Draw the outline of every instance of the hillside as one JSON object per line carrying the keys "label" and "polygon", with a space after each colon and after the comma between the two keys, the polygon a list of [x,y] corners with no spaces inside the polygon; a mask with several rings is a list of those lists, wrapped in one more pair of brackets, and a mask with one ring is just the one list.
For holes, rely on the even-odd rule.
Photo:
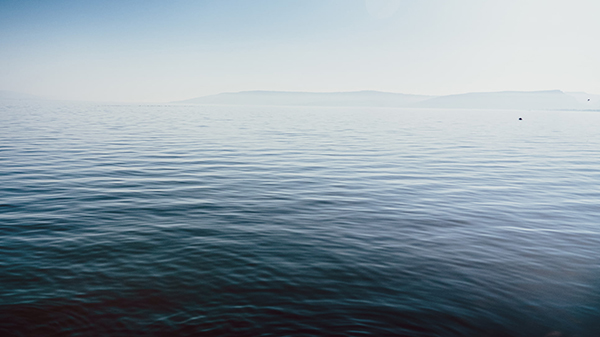
{"label": "hillside", "polygon": [[415,104],[419,107],[434,108],[452,108],[475,109],[558,109],[580,109],[585,107],[573,97],[559,90],[551,90],[549,91],[533,91],[529,92],[513,91],[497,92],[469,93],[437,97]]}
{"label": "hillside", "polygon": [[344,92],[323,93],[305,92],[254,91],[245,91],[236,93],[224,93],[210,96],[206,96],[177,102],[178,103],[208,104],[229,105],[281,105],[304,106],[363,106],[386,107],[398,107],[409,106],[422,101],[432,98],[434,96],[412,95],[372,91]]}
{"label": "hillside", "polygon": [[470,93],[442,96],[411,95],[407,94],[372,91],[340,92],[323,93],[309,92],[255,91],[246,91],[234,93],[225,93],[195,98],[174,103],[221,105],[276,106],[322,106],[355,107],[404,107],[427,108],[494,109],[522,109],[529,110],[533,109],[544,110],[571,109],[600,109],[600,96],[579,92],[566,93],[559,90],[549,90],[547,91],[515,91],[493,92]]}

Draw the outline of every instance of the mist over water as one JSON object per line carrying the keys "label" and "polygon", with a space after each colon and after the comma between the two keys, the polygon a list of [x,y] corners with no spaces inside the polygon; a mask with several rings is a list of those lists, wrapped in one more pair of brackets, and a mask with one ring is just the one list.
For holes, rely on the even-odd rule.
{"label": "mist over water", "polygon": [[0,104],[0,336],[60,336],[310,335],[499,336],[596,336],[600,330],[600,136],[599,112],[285,107],[233,107],[166,105],[19,104]]}

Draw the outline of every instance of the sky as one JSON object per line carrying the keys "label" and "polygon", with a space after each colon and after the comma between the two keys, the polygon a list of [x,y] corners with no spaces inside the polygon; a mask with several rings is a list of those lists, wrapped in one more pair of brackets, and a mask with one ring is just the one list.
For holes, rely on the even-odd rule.
{"label": "sky", "polygon": [[513,90],[525,91],[544,90],[582,91],[600,95],[600,0],[248,0],[199,0],[193,1],[117,0],[90,1],[70,0],[0,0],[0,89],[26,93],[55,99],[124,102],[169,102],[225,92],[257,90],[329,92],[367,90],[430,95]]}

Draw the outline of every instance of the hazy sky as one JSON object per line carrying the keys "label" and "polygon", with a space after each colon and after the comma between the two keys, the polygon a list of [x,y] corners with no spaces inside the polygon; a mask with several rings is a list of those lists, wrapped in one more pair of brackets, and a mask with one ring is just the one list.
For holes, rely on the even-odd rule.
{"label": "hazy sky", "polygon": [[185,99],[223,92],[250,90],[324,91],[377,90],[395,92],[438,95],[480,91],[560,89],[564,91],[585,91],[600,95],[600,0],[590,0],[233,0],[190,1],[116,0],[91,1],[69,0],[0,0],[0,90],[9,90],[62,99],[159,102]]}

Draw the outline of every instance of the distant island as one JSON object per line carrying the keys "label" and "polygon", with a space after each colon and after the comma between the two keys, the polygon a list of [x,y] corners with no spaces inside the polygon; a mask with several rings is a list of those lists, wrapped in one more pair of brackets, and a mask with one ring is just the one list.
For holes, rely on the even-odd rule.
{"label": "distant island", "polygon": [[585,108],[575,98],[559,90],[552,90],[550,91],[533,91],[529,92],[511,91],[499,92],[471,93],[443,96],[433,98],[426,101],[420,102],[419,106],[431,108],[452,108],[475,109],[545,109],[576,109]]}
{"label": "distant island", "polygon": [[235,93],[224,93],[181,101],[177,103],[210,104],[245,105],[282,105],[305,106],[359,106],[388,107],[409,106],[429,99],[436,96],[414,95],[374,91],[334,92],[329,93],[307,92],[267,91],[244,91]]}
{"label": "distant island", "polygon": [[415,95],[374,91],[336,92],[325,93],[309,92],[268,91],[245,91],[233,93],[224,93],[185,100],[171,103],[222,105],[287,106],[326,106],[349,107],[403,107],[426,108],[475,109],[539,109],[544,110],[573,109],[577,110],[592,109],[600,109],[600,95],[594,95],[581,92],[568,93],[558,90],[550,90],[546,91],[513,91],[469,93],[455,95],[437,96]]}
{"label": "distant island", "polygon": [[[589,94],[584,92],[564,92],[560,90],[548,90],[544,91],[522,91],[478,92],[440,96],[417,95],[376,91],[326,92],[263,91],[248,91],[224,93],[168,103],[179,104],[253,106],[310,106],[333,107],[375,107],[408,108],[465,109],[496,109],[529,110],[600,110],[600,95]],[[49,102],[54,100],[23,93],[0,90],[0,102],[8,103]]]}

